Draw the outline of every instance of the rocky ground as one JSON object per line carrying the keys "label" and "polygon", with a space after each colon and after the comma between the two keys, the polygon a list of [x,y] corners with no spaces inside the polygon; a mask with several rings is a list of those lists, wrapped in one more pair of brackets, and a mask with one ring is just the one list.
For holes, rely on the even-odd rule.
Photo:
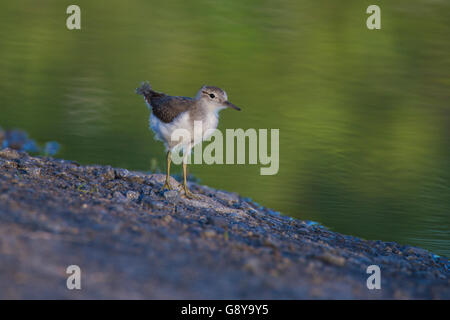
{"label": "rocky ground", "polygon": [[[238,195],[191,183],[191,190],[201,195],[199,200],[186,199],[181,191],[160,191],[164,177],[159,174],[146,174],[103,166],[82,166],[74,162],[41,157],[31,157],[26,153],[7,148],[0,152],[0,299],[31,298],[75,298],[178,299],[182,298],[199,299],[258,299],[263,298],[286,299],[355,299],[450,298],[450,265],[448,260],[422,249],[381,241],[368,241],[330,231],[320,225],[283,216]],[[82,290],[68,290],[66,268],[70,265],[79,265],[82,273]],[[367,266],[376,264],[381,268],[381,290],[367,290]],[[173,179],[172,184],[181,189],[180,184]]]}

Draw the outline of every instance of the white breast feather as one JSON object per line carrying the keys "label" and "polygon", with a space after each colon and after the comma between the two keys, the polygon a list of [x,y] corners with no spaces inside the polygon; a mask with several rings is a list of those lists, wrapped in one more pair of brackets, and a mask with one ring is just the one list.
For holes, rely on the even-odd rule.
{"label": "white breast feather", "polygon": [[[150,118],[150,127],[155,133],[155,138],[165,143],[167,151],[169,149],[173,150],[175,147],[179,147],[181,145],[185,147],[192,147],[191,141],[201,141],[210,137],[212,133],[212,130],[216,129],[218,124],[218,113],[214,112],[208,113],[207,117],[202,122],[202,129],[201,131],[197,129],[197,136],[192,136],[190,141],[184,141],[178,144],[171,142],[172,133],[177,129],[186,129],[194,135],[193,129],[193,123],[188,112],[184,112],[177,117],[170,123],[164,123],[151,113]],[[213,129],[209,132],[206,132],[210,129]]]}

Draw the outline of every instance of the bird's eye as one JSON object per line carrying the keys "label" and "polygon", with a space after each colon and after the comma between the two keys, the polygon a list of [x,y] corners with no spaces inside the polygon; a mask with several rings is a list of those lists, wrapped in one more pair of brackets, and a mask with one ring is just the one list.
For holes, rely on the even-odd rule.
{"label": "bird's eye", "polygon": [[214,99],[215,97],[215,95],[213,94],[209,94],[210,98]]}

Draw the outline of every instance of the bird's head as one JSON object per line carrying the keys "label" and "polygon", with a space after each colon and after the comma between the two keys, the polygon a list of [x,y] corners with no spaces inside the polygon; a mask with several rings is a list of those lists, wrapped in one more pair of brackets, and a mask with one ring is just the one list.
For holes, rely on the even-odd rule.
{"label": "bird's head", "polygon": [[204,85],[197,94],[196,99],[201,101],[207,105],[211,107],[219,110],[225,108],[232,108],[239,111],[241,110],[240,108],[228,101],[227,95],[225,91],[217,87],[213,86],[208,86]]}

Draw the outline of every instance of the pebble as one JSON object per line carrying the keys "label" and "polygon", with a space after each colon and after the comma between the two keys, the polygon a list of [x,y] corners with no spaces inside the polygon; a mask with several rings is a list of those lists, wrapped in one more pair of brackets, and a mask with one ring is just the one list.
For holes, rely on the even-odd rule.
{"label": "pebble", "polygon": [[340,266],[344,266],[346,262],[346,259],[343,257],[337,256],[328,252],[325,252],[325,253],[317,257],[324,262],[335,265]]}
{"label": "pebble", "polygon": [[214,225],[223,228],[227,228],[229,224],[228,220],[226,218],[220,217],[212,216],[209,221]]}
{"label": "pebble", "polygon": [[141,191],[143,191],[141,192],[145,195],[150,195],[151,193],[152,188],[149,186],[143,186]]}
{"label": "pebble", "polygon": [[41,168],[31,168],[28,170],[28,174],[35,178],[40,178],[41,174]]}
{"label": "pebble", "polygon": [[166,205],[163,202],[155,200],[148,196],[145,196],[142,200],[142,202],[154,210],[164,210],[166,209]]}
{"label": "pebble", "polygon": [[202,233],[206,236],[204,237],[210,238],[214,237],[216,234],[217,233],[213,230],[207,230]]}
{"label": "pebble", "polygon": [[125,178],[129,176],[129,171],[126,169],[114,169],[115,173],[115,178],[116,178],[120,179]]}
{"label": "pebble", "polygon": [[117,191],[115,193],[114,191],[113,198],[116,200],[120,202],[125,202],[127,199],[123,194]]}
{"label": "pebble", "polygon": [[127,191],[126,196],[126,197],[129,201],[133,201],[139,199],[140,194],[138,193],[140,192],[133,191],[129,190],[131,191]]}
{"label": "pebble", "polygon": [[[410,288],[403,293],[407,298],[428,298],[431,291],[437,298],[447,298],[449,265],[447,258],[434,255],[425,250],[376,241],[371,242],[327,231],[315,223],[278,217],[276,212],[240,200],[233,202],[233,194],[219,192],[220,204],[215,200],[215,189],[207,189],[211,199],[203,199],[194,204],[183,201],[179,191],[159,192],[164,175],[142,176],[126,170],[98,166],[84,167],[60,160],[27,157],[25,153],[4,149],[0,154],[0,205],[6,204],[5,221],[14,221],[18,224],[32,223],[41,232],[32,234],[29,240],[33,244],[42,237],[58,240],[62,231],[68,236],[77,236],[76,241],[89,241],[94,251],[87,255],[120,265],[131,257],[133,261],[126,266],[131,268],[129,274],[145,270],[134,278],[141,282],[147,278],[149,257],[161,259],[155,270],[169,279],[173,269],[165,267],[175,262],[180,277],[207,274],[214,262],[214,272],[223,276],[227,283],[237,283],[250,272],[255,274],[240,289],[247,297],[255,293],[263,282],[271,292],[286,297],[312,297],[306,293],[298,295],[283,295],[287,292],[298,293],[299,283],[307,288],[317,286],[317,279],[323,281],[323,291],[345,285],[337,298],[344,297],[348,287],[355,285],[362,289],[349,297],[366,298],[365,272],[368,265],[377,264],[390,271],[384,275],[386,289],[383,297],[391,298],[396,287]],[[44,251],[49,254],[70,256],[70,250],[57,245]],[[28,233],[25,228],[6,233],[6,239],[15,233],[23,240]],[[219,288],[207,278],[204,284],[208,291]],[[115,257],[104,250],[106,245],[115,251]],[[271,281],[270,274],[279,276],[282,281]],[[110,230],[116,233],[112,242],[108,235]],[[145,176],[145,184],[136,183]],[[79,185],[82,192],[73,192]],[[116,179],[116,171],[119,176],[127,179]],[[10,166],[16,166],[19,170],[11,170]],[[286,289],[285,293],[274,288]],[[153,180],[153,187],[148,185]]]}
{"label": "pebble", "polygon": [[102,174],[102,177],[106,180],[111,180],[115,179],[115,172],[113,168],[112,167],[108,167],[104,170],[106,171]]}
{"label": "pebble", "polygon": [[7,148],[5,149],[0,151],[0,157],[11,160],[15,159],[19,159],[21,156],[19,152],[13,149]]}
{"label": "pebble", "polygon": [[225,201],[229,203],[235,202],[239,200],[239,198],[237,195],[229,193],[222,191],[217,191],[215,195],[218,199]]}
{"label": "pebble", "polygon": [[170,191],[165,191],[164,194],[165,199],[169,201],[176,200],[178,199],[179,195],[178,191],[174,190],[168,190]]}
{"label": "pebble", "polygon": [[244,266],[244,269],[251,272],[256,273],[260,272],[262,269],[261,263],[260,263],[259,259],[255,258],[251,257],[253,258],[248,258],[245,262],[243,268]]}

